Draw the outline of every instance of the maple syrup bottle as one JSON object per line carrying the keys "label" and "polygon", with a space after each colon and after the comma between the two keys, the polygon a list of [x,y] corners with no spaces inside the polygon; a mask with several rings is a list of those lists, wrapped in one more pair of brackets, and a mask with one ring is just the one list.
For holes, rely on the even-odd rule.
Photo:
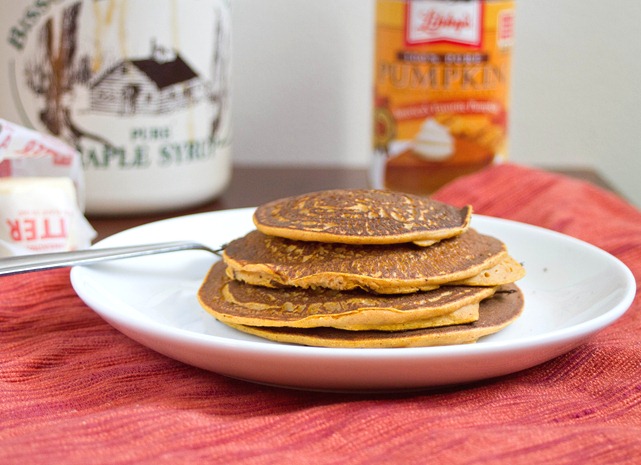
{"label": "maple syrup bottle", "polygon": [[9,73],[9,81],[0,85],[0,117],[60,138],[80,151],[84,169],[87,213],[97,215],[139,214],[184,208],[208,201],[221,193],[229,181],[231,166],[230,77],[230,0],[130,0],[121,2],[85,0],[36,1],[16,0],[0,14],[0,31],[5,39],[0,46],[0,63]]}

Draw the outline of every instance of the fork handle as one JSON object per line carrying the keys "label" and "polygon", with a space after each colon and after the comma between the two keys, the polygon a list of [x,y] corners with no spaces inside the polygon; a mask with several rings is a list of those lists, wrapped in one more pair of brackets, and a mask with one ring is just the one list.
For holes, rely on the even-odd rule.
{"label": "fork handle", "polygon": [[188,250],[203,250],[214,253],[216,252],[200,243],[189,241],[174,241],[151,244],[103,248],[94,248],[76,251],[38,254],[10,257],[0,259],[0,276],[77,265],[86,265],[104,261],[129,258],[148,255]]}

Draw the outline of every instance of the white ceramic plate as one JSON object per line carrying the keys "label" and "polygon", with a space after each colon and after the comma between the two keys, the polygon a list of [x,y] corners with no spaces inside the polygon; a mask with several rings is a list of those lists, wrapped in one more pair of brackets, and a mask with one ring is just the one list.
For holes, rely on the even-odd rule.
{"label": "white ceramic plate", "polygon": [[[634,297],[636,286],[632,273],[618,259],[595,247],[559,233],[519,223],[476,215],[472,225],[479,231],[499,238],[506,243],[511,254],[527,268],[527,277],[518,282],[524,293],[526,305],[522,316],[508,328],[471,345],[392,349],[341,349],[308,347],[275,343],[238,332],[221,324],[202,310],[197,302],[196,293],[202,279],[216,257],[203,251],[190,251],[123,260],[86,267],[75,267],[71,274],[72,285],[80,297],[103,318],[127,336],[168,357],[231,377],[257,382],[298,388],[328,390],[390,390],[413,389],[469,382],[508,374],[534,366],[564,353],[584,342],[588,337],[612,323],[628,309]],[[169,240],[192,239],[213,246],[219,246],[254,229],[251,219],[252,209],[238,209],[180,217],[149,224],[119,233],[99,243],[97,247],[127,245]]]}

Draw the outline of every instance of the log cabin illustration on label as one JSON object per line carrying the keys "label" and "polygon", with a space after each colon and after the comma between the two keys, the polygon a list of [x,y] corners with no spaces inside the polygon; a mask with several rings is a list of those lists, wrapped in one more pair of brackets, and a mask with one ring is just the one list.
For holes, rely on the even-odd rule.
{"label": "log cabin illustration on label", "polygon": [[142,59],[124,59],[99,75],[90,85],[90,105],[91,111],[111,113],[121,115],[146,114],[159,114],[171,112],[188,107],[206,98],[208,90],[207,84],[196,73],[175,51],[153,44],[150,57]]}

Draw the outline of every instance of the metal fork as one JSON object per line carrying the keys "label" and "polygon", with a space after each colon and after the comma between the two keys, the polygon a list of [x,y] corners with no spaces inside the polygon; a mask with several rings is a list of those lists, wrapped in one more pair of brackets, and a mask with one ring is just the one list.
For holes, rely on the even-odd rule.
{"label": "metal fork", "polygon": [[76,251],[38,254],[10,257],[0,259],[0,276],[77,265],[87,265],[105,261],[157,254],[190,250],[203,250],[218,255],[222,249],[214,249],[199,243],[191,241],[174,241],[151,244],[105,248],[98,248]]}

